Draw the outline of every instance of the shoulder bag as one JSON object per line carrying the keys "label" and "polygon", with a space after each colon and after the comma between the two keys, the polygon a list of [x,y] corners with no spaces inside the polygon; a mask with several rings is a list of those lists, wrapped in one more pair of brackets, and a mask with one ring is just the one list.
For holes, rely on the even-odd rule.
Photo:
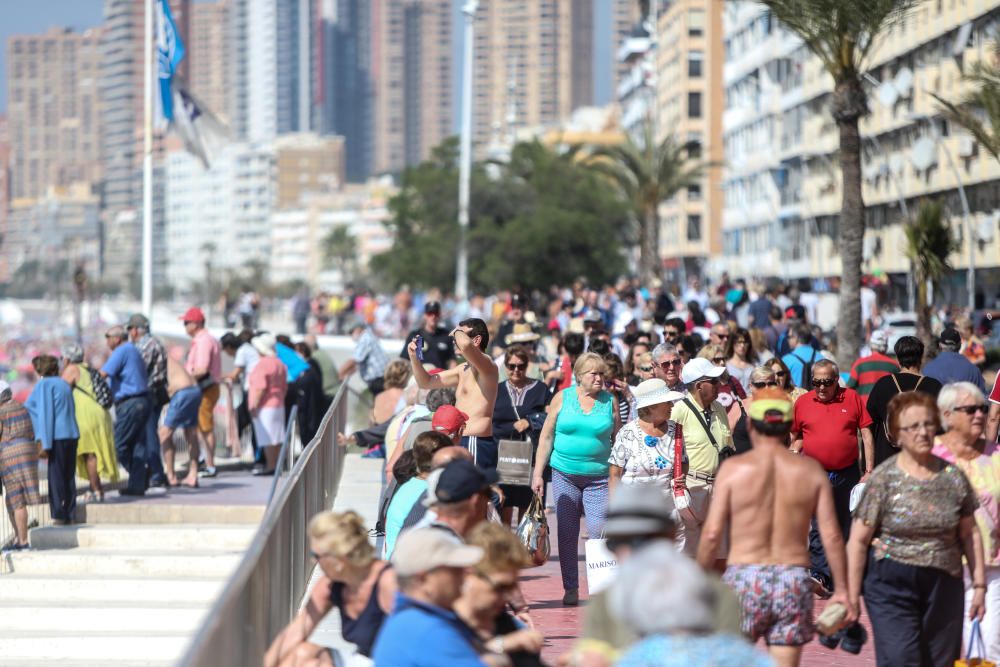
{"label": "shoulder bag", "polygon": [[113,396],[107,382],[100,372],[86,365],[86,369],[90,377],[93,390],[93,398],[102,408],[109,409],[113,404]]}
{"label": "shoulder bag", "polygon": [[720,447],[717,442],[709,426],[702,417],[701,412],[688,398],[684,398],[683,401],[693,414],[705,432],[711,444],[717,451],[720,465],[725,460],[736,453],[734,449],[730,447]]}
{"label": "shoulder bag", "polygon": [[[533,470],[533,443],[526,430],[524,440],[502,439],[498,442],[498,455],[497,472],[503,484],[530,486]],[[508,386],[508,393],[517,422],[521,419],[515,403],[515,399]]]}

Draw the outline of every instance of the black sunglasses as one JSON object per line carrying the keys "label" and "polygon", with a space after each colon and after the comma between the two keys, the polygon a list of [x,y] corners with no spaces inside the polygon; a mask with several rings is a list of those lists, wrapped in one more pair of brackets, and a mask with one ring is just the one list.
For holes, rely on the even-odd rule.
{"label": "black sunglasses", "polygon": [[812,384],[817,387],[828,387],[832,385],[836,384],[837,381],[833,379],[813,379]]}
{"label": "black sunglasses", "polygon": [[666,369],[673,366],[678,366],[682,365],[682,361],[679,359],[675,359],[673,360],[665,361],[658,364],[661,368]]}
{"label": "black sunglasses", "polygon": [[524,363],[520,364],[510,363],[506,364],[506,368],[511,371],[515,371],[518,370],[522,371],[526,369],[528,365]]}
{"label": "black sunglasses", "polygon": [[755,388],[773,387],[777,387],[778,383],[774,381],[768,381],[764,382],[752,382],[752,386]]}
{"label": "black sunglasses", "polygon": [[988,410],[987,406],[983,404],[971,406],[957,406],[953,408],[953,410],[965,413],[967,415],[971,416],[978,412],[981,412],[985,414]]}

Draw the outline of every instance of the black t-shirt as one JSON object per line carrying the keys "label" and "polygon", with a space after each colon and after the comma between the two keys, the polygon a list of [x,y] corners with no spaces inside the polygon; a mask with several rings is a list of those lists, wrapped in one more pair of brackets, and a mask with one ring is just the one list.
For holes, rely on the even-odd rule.
{"label": "black t-shirt", "polygon": [[874,435],[875,467],[899,452],[899,448],[890,443],[886,432],[887,412],[888,404],[898,393],[916,390],[929,395],[936,399],[942,387],[941,383],[936,379],[907,372],[901,372],[884,376],[877,381],[868,396],[867,403],[867,410],[873,421],[872,429]]}
{"label": "black t-shirt", "polygon": [[423,352],[424,362],[431,364],[437,368],[447,369],[449,362],[456,360],[453,344],[448,330],[443,327],[438,327],[433,333],[429,334],[422,328],[411,331],[407,337],[399,358],[408,359],[407,347],[416,335],[421,335],[424,341]]}

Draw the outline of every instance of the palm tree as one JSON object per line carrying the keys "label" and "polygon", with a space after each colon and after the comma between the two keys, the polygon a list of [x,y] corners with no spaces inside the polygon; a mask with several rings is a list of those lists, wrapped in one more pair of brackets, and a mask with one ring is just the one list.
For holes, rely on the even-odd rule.
{"label": "palm tree", "polygon": [[586,159],[586,164],[610,177],[622,196],[631,206],[637,227],[640,252],[639,273],[644,283],[648,284],[660,274],[659,246],[660,230],[658,206],[687,187],[699,184],[709,164],[689,158],[688,148],[669,135],[659,143],[655,141],[651,123],[644,123],[641,141],[636,141],[630,134],[622,144],[592,146]]}
{"label": "palm tree", "polygon": [[916,300],[917,320],[917,335],[924,343],[927,350],[931,349],[932,338],[927,285],[928,281],[936,283],[944,278],[952,269],[949,263],[949,255],[959,249],[958,243],[943,215],[943,203],[939,200],[928,200],[921,203],[916,218],[904,224],[905,244],[904,252],[911,262],[911,268],[917,288]]}
{"label": "palm tree", "polygon": [[984,60],[974,63],[962,77],[972,84],[972,88],[962,98],[958,103],[952,103],[936,95],[942,112],[952,122],[966,129],[984,149],[992,155],[996,160],[1000,161],[1000,41],[993,43],[992,60]]}
{"label": "palm tree", "polygon": [[323,241],[324,254],[327,262],[336,264],[340,272],[342,281],[346,283],[349,264],[357,256],[357,239],[352,235],[346,226],[336,226],[326,235]]}
{"label": "palm tree", "polygon": [[838,360],[845,369],[855,360],[860,347],[862,333],[860,291],[863,240],[865,231],[864,208],[862,193],[860,118],[869,113],[868,98],[862,82],[867,60],[880,35],[919,4],[922,0],[760,0],[776,18],[802,39],[805,45],[822,63],[834,80],[834,88],[831,99],[831,112],[839,130],[842,185],[842,206],[839,221],[839,242],[842,264],[837,340]]}

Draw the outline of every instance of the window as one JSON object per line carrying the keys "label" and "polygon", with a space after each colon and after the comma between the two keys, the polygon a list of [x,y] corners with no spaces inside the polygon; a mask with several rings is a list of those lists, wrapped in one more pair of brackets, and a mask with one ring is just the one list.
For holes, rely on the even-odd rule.
{"label": "window", "polygon": [[701,216],[696,214],[689,214],[687,217],[687,241],[697,241],[701,240]]}
{"label": "window", "polygon": [[698,184],[687,186],[687,201],[701,201],[701,186]]}
{"label": "window", "polygon": [[703,52],[699,50],[688,51],[688,76],[691,78],[698,78],[702,77],[703,65]]}
{"label": "window", "polygon": [[688,118],[702,118],[702,94],[699,92],[688,92],[688,112],[687,114]]}
{"label": "window", "polygon": [[704,34],[705,20],[705,14],[703,10],[697,9],[691,9],[688,13],[688,32],[689,36],[700,36]]}
{"label": "window", "polygon": [[686,147],[689,159],[699,159],[702,153],[701,142],[701,137],[699,133],[690,133],[687,139]]}

